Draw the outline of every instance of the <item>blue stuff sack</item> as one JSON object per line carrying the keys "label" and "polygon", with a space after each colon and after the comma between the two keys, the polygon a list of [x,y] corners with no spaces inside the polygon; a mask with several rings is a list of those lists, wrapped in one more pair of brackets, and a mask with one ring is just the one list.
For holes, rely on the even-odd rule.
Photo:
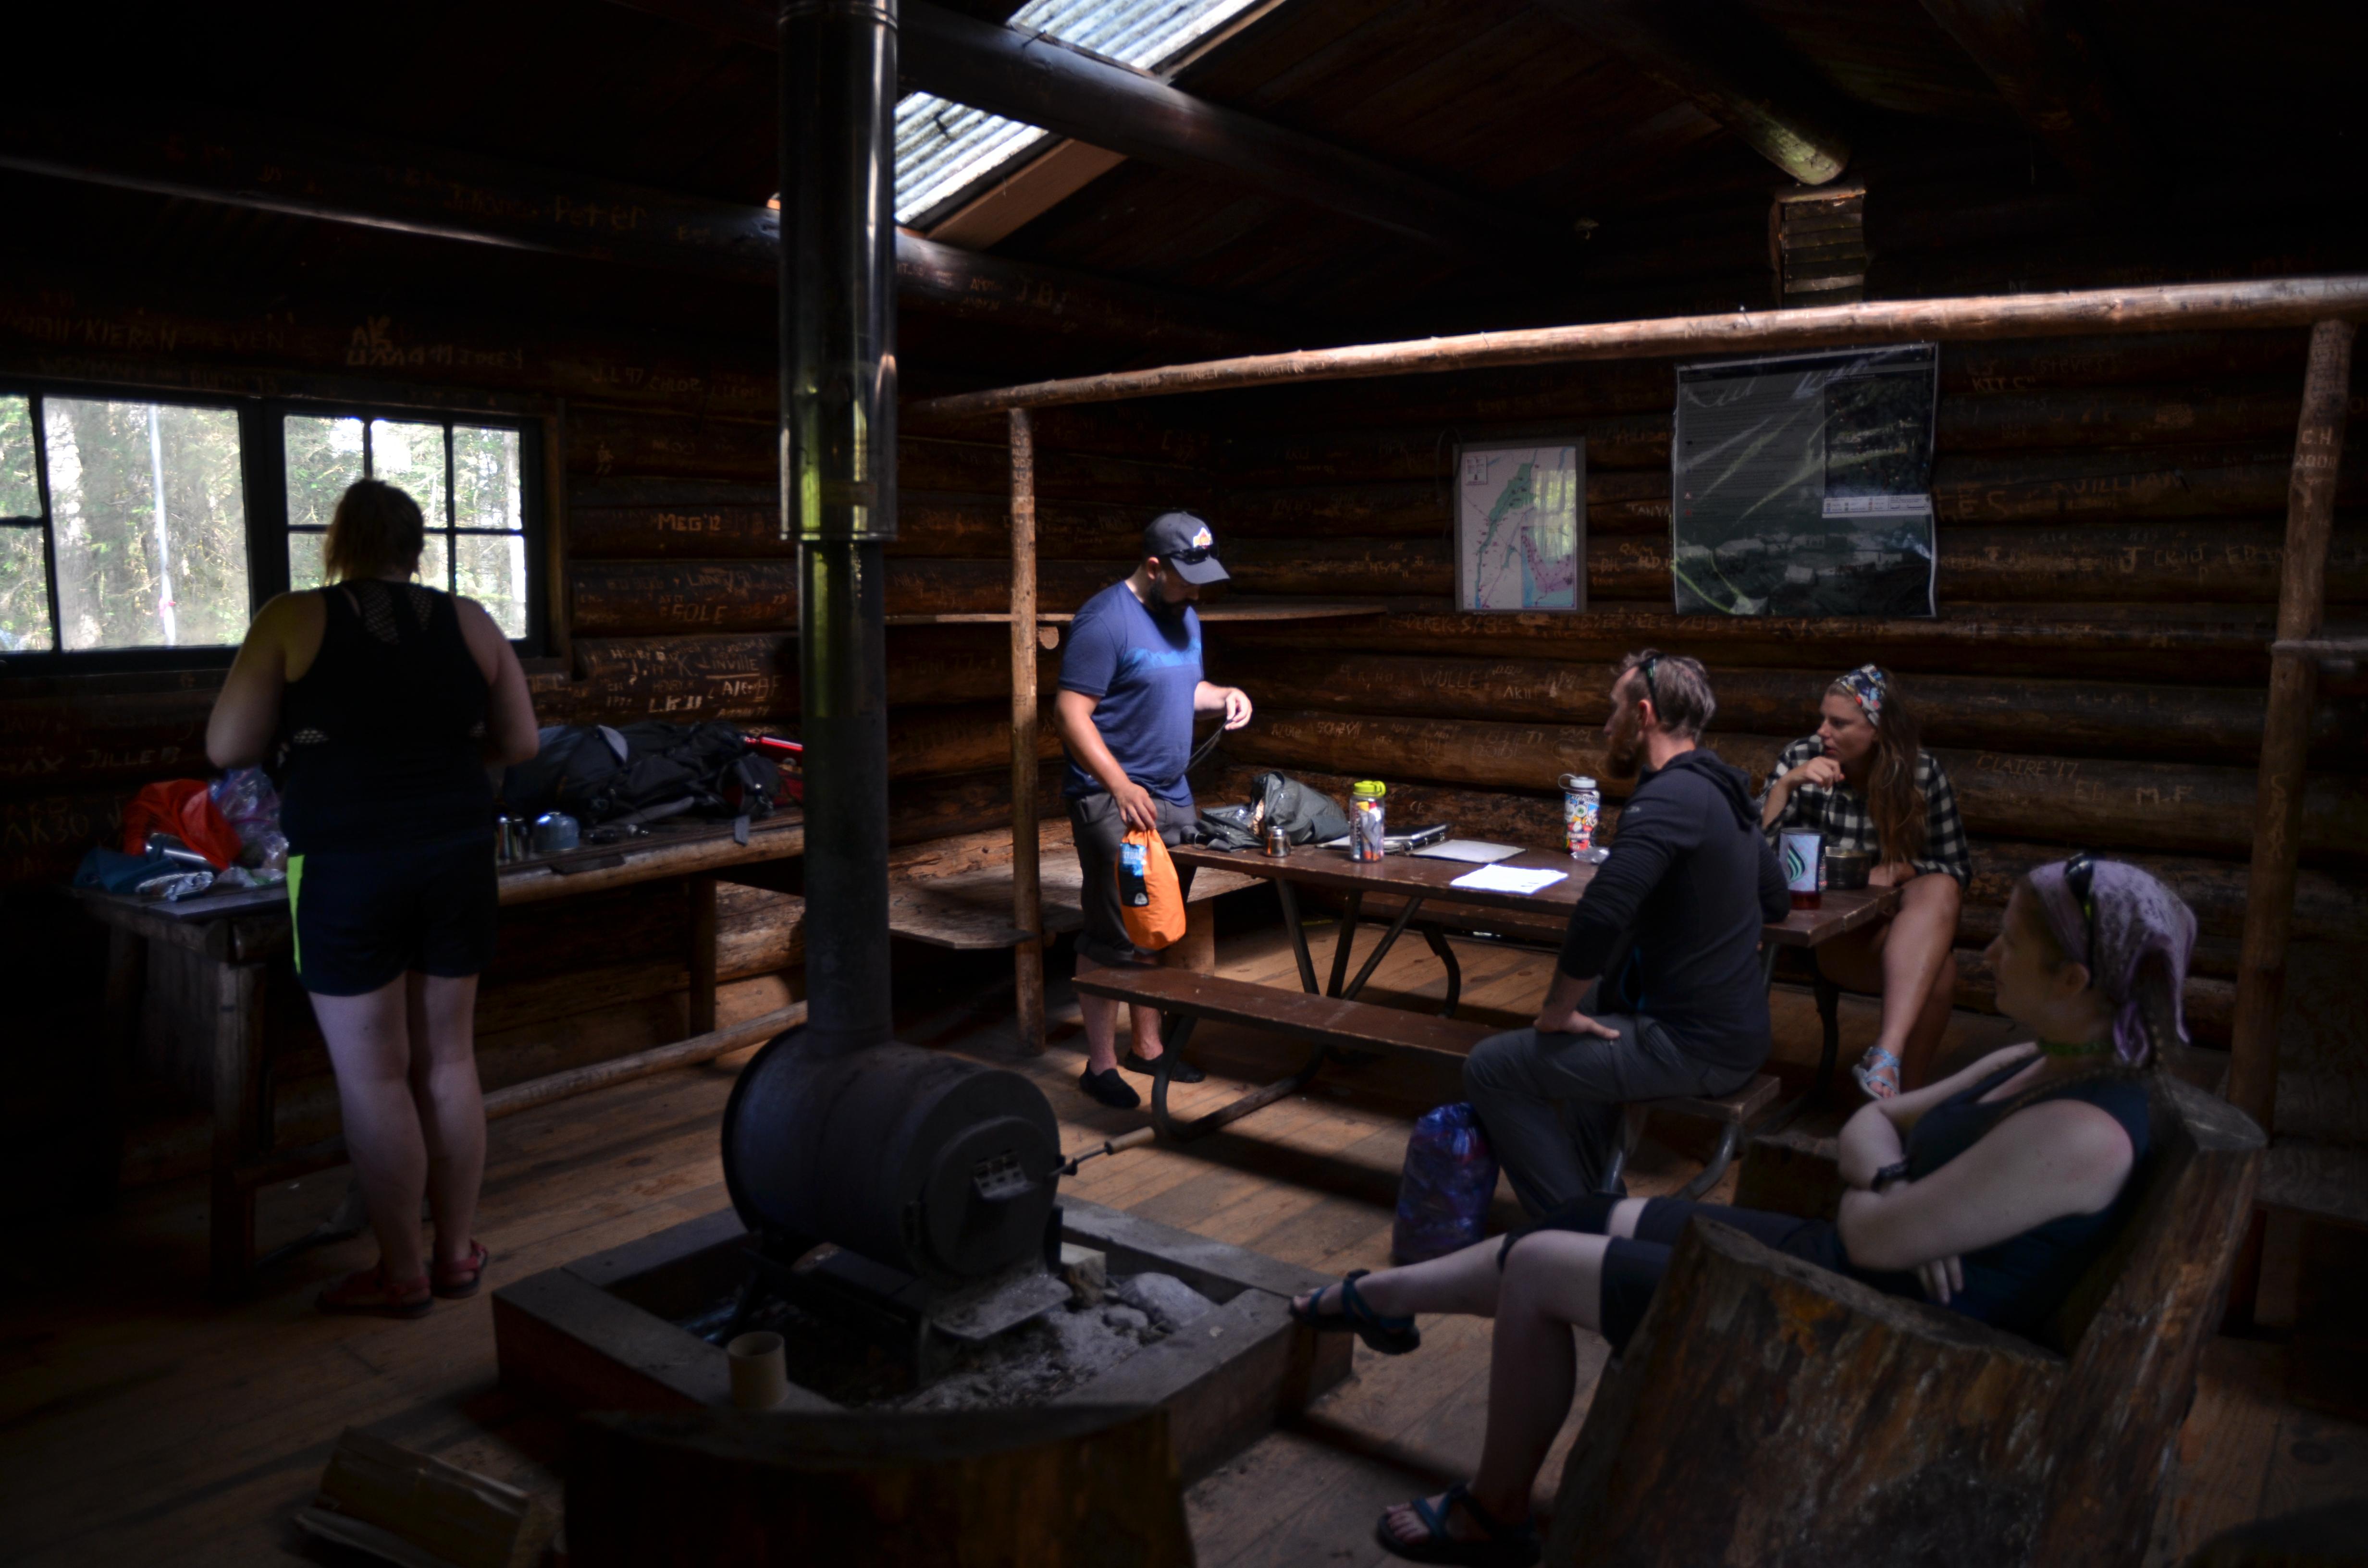
{"label": "blue stuff sack", "polygon": [[1455,1103],[1436,1108],[1419,1118],[1407,1144],[1393,1238],[1393,1261],[1402,1265],[1429,1260],[1479,1242],[1497,1182],[1498,1165],[1473,1105]]}

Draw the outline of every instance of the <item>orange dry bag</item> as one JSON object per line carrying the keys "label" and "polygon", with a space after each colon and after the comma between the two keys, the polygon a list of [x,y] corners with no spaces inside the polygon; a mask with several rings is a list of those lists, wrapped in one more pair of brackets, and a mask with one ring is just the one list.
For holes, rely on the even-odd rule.
{"label": "orange dry bag", "polygon": [[1186,935],[1186,911],[1177,873],[1162,840],[1155,831],[1128,831],[1121,845],[1116,869],[1123,920],[1132,943],[1148,951],[1166,948]]}

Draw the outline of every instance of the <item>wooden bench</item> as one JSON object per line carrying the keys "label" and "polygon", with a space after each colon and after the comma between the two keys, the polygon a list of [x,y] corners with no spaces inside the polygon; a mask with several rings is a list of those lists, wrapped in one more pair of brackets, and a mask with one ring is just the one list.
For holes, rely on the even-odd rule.
{"label": "wooden bench", "polygon": [[[1316,1048],[1299,1070],[1198,1119],[1178,1122],[1167,1112],[1167,1073],[1154,1074],[1154,1124],[1164,1135],[1189,1142],[1302,1089],[1335,1051],[1408,1051],[1463,1060],[1480,1040],[1497,1031],[1491,1027],[1392,1007],[1169,969],[1104,969],[1079,975],[1074,983],[1079,993],[1157,1008],[1170,1020],[1162,1062],[1185,1045],[1193,1026],[1202,1019],[1245,1026],[1310,1042]],[[1713,1158],[1683,1191],[1694,1199],[1716,1184],[1732,1162],[1747,1126],[1773,1104],[1782,1087],[1777,1078],[1760,1074],[1733,1095],[1714,1097],[1671,1097],[1628,1105],[1626,1134],[1604,1181],[1607,1187],[1618,1182],[1650,1111],[1712,1120],[1724,1129]]]}
{"label": "wooden bench", "polygon": [[[1019,931],[1012,922],[1012,838],[1008,829],[995,829],[903,846],[890,851],[890,928],[897,936],[952,949],[988,950],[1010,948],[1041,934]],[[1043,937],[1082,929],[1082,872],[1065,818],[1040,824],[1039,869]],[[1196,873],[1187,901],[1197,925],[1213,936],[1207,903],[1222,894],[1254,885],[1256,880],[1241,873],[1203,868]]]}
{"label": "wooden bench", "polygon": [[1747,1129],[1774,1104],[1782,1089],[1781,1079],[1760,1073],[1736,1092],[1719,1097],[1682,1096],[1629,1103],[1627,1107],[1623,1138],[1601,1183],[1604,1191],[1616,1191],[1650,1112],[1699,1119],[1721,1124],[1720,1142],[1702,1171],[1683,1187],[1679,1196],[1691,1200],[1699,1199],[1715,1185],[1732,1163]]}
{"label": "wooden bench", "polygon": [[[1152,1101],[1155,1126],[1167,1136],[1184,1142],[1204,1135],[1304,1087],[1336,1051],[1410,1051],[1458,1059],[1495,1030],[1489,1026],[1305,992],[1295,992],[1177,969],[1101,969],[1077,975],[1073,984],[1078,993],[1156,1008],[1174,1021],[1166,1031],[1161,1070],[1155,1074]],[[1169,1077],[1164,1065],[1188,1042],[1193,1026],[1203,1018],[1249,1027],[1315,1043],[1315,1049],[1295,1074],[1265,1085],[1202,1117],[1180,1122],[1171,1119],[1166,1107]]]}

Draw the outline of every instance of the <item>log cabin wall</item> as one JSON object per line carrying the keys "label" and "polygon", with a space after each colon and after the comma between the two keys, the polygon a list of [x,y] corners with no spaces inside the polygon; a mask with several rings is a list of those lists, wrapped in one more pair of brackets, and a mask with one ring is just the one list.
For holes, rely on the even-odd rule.
{"label": "log cabin wall", "polygon": [[[1358,776],[1389,781],[1396,822],[1453,821],[1460,831],[1549,844],[1560,838],[1558,773],[1600,770],[1609,661],[1646,644],[1703,659],[1721,701],[1711,744],[1762,783],[1781,746],[1812,729],[1824,685],[1868,658],[1892,668],[1952,776],[1973,843],[1975,872],[1961,929],[1962,1004],[1987,1008],[1991,982],[1979,958],[2020,872],[2078,846],[2124,856],[2159,874],[2195,907],[2203,933],[2188,998],[2192,1032],[2211,1046],[2227,1043],[2305,334],[2279,332],[1943,346],[1936,472],[1940,614],[1934,620],[1714,620],[1669,615],[1669,442],[1674,377],[1668,362],[1396,379],[1231,394],[1224,399],[1221,521],[1239,593],[1362,596],[1385,611],[1360,620],[1212,627],[1216,677],[1243,684],[1260,704],[1258,724],[1227,746],[1203,793],[1234,799],[1248,772],[1281,766],[1342,794]],[[1449,480],[1456,441],[1554,431],[1587,437],[1588,612],[1578,616],[1452,614]],[[2299,944],[2368,942],[2368,712],[2358,684],[2326,687],[2319,705],[2295,931]],[[2328,584],[2330,621],[2368,615],[2368,464],[2355,442],[2346,463]],[[2282,1102],[2282,1125],[2312,1121],[2306,1093]]]}
{"label": "log cabin wall", "polygon": [[[393,288],[296,303],[98,272],[70,280],[0,282],[0,373],[113,388],[291,397],[526,415],[543,425],[552,655],[528,662],[539,717],[545,723],[717,719],[795,734],[798,704],[794,550],[779,540],[769,333],[724,347],[695,338],[433,308]],[[0,709],[0,948],[13,994],[43,999],[3,1059],[17,1090],[7,1125],[40,1133],[45,1176],[103,1183],[110,1098],[102,1061],[76,1049],[97,1008],[104,942],[58,893],[88,846],[115,843],[124,802],[151,779],[209,776],[202,738],[222,672],[11,676]],[[1008,663],[1005,626],[939,617],[996,614],[1008,604],[1008,464],[998,425],[990,434],[959,428],[909,433],[900,445],[904,527],[891,563],[892,835],[904,842],[1008,824]],[[487,1088],[677,1039],[685,1032],[685,903],[679,884],[664,883],[509,909],[479,1004],[480,1056]],[[1144,521],[1161,506],[1206,506],[1208,440],[1184,432],[1153,436],[1122,410],[1082,410],[1042,427],[1043,608],[1065,612],[1129,568]],[[802,994],[803,905],[793,866],[765,875],[777,889],[725,884],[719,892],[720,975],[753,1011]],[[309,1010],[292,982],[271,989],[272,1026],[302,1043],[280,1085],[282,1138],[302,1140],[334,1131],[334,1096]],[[207,1145],[196,1121],[158,1120],[153,1095],[128,1113],[148,1129],[125,1150],[120,1177],[138,1182],[202,1167]],[[203,1096],[202,1065],[167,1028],[178,982],[168,956],[159,960],[142,1052],[146,1080]],[[437,267],[483,284],[489,266],[467,252]],[[1041,665],[1050,690],[1059,659]]]}

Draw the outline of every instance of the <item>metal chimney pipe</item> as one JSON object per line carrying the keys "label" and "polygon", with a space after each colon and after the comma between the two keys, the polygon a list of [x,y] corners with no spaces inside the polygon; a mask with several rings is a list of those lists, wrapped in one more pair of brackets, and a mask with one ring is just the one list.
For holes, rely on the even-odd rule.
{"label": "metal chimney pipe", "polygon": [[780,11],[781,472],[783,538],[798,540],[805,834],[806,959],[811,1049],[827,1052],[882,1045],[892,1039],[886,826],[883,544],[896,536],[895,442],[894,117],[896,90],[896,0],[787,0]]}

